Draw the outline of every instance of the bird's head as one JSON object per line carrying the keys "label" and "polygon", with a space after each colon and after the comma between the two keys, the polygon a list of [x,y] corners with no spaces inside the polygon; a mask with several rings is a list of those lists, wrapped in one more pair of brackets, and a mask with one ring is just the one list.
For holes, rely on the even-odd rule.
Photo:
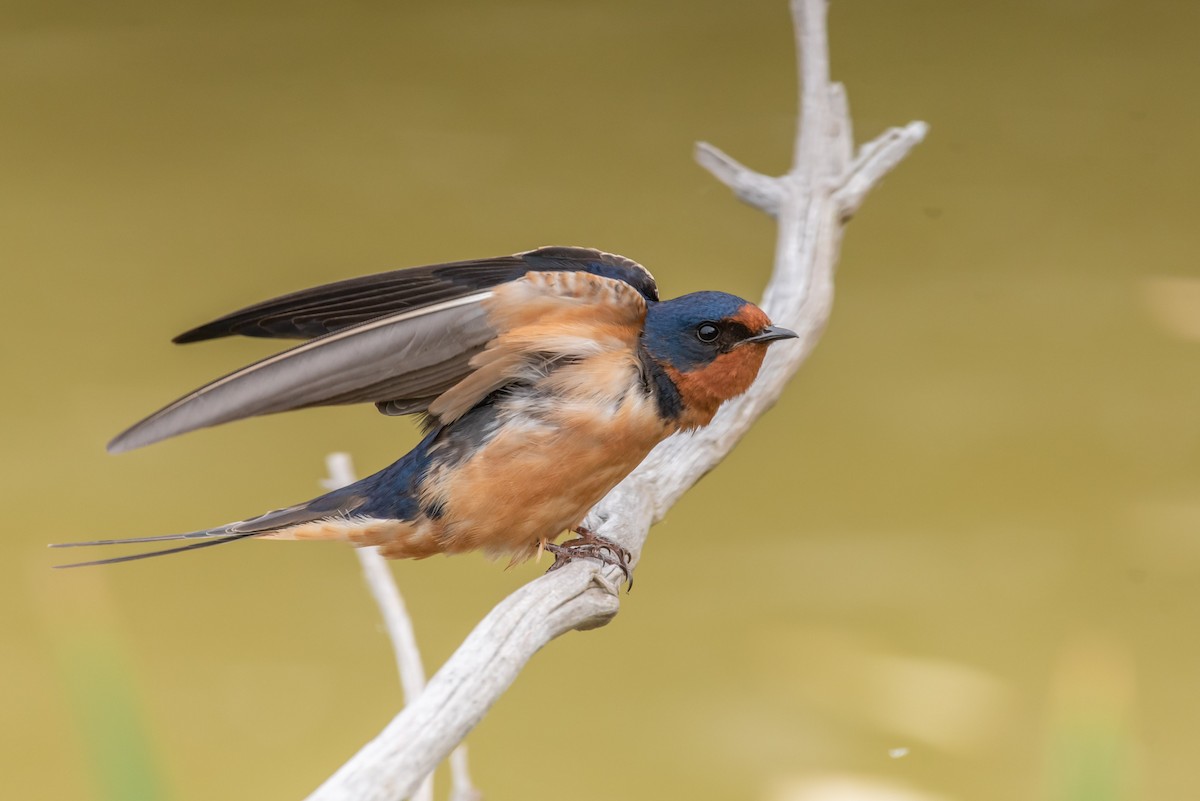
{"label": "bird's head", "polygon": [[707,291],[694,293],[651,305],[647,312],[643,340],[645,350],[671,380],[679,394],[680,406],[679,423],[684,429],[706,425],[723,402],[745,392],[756,377],[770,342],[798,336],[794,332],[773,325],[765,313],[752,303],[728,293]]}

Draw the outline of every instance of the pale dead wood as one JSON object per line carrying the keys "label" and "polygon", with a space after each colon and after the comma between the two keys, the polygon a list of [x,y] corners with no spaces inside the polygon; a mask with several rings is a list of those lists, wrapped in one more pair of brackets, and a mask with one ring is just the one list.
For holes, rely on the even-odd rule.
{"label": "pale dead wood", "polygon": [[[386,632],[392,645],[405,701],[409,703],[423,692],[425,685],[425,673],[410,615],[387,562],[376,547],[363,547],[355,550],[370,592],[380,610]],[[461,742],[450,755],[451,790],[450,801],[477,801],[481,796],[470,779],[465,744]],[[326,457],[327,478],[321,482],[326,489],[333,490],[350,485],[356,480],[351,458],[347,453],[333,453]],[[433,774],[429,773],[412,797],[416,801],[433,801]]]}
{"label": "pale dead wood", "polygon": [[[707,429],[667,440],[590,512],[585,524],[639,556],[651,525],[661,519],[681,495],[728,454],[757,418],[775,403],[789,380],[816,345],[832,308],[834,271],[844,225],[861,204],[867,192],[926,135],[924,122],[891,129],[855,152],[844,88],[830,82],[825,0],[791,0],[801,80],[799,122],[792,169],[783,176],[769,177],[749,169],[709,144],[697,145],[696,159],[742,199],[777,218],[779,226],[774,268],[762,305],[775,322],[798,332],[800,341],[772,349],[751,392],[726,405]],[[382,801],[409,797],[424,779],[483,717],[537,650],[564,632],[605,625],[619,611],[618,570],[583,559],[526,584],[493,609],[431,680],[425,691],[309,797],[311,801]]]}

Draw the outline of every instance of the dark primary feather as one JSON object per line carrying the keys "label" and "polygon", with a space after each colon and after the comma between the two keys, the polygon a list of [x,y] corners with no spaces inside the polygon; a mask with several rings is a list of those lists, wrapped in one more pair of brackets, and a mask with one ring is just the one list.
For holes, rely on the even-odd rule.
{"label": "dark primary feather", "polygon": [[659,300],[653,277],[641,266],[625,258],[587,248],[545,247],[515,255],[403,269],[344,280],[291,293],[255,304],[178,335],[173,342],[188,343],[232,335],[278,338],[313,338],[377,318],[463,297],[516,279],[531,271],[583,271],[628,282],[650,301]]}
{"label": "dark primary feather", "polygon": [[456,369],[465,373],[467,359],[493,336],[480,302],[487,294],[482,294],[369,322],[314,339],[225,376],[173,402],[116,437],[109,445],[110,452],[125,451],[196,429],[253,416],[313,406],[339,403],[409,401],[434,395],[456,380]]}

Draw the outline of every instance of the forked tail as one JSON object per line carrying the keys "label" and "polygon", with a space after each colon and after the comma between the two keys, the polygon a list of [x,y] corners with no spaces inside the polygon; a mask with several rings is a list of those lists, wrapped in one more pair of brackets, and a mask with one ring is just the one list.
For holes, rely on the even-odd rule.
{"label": "forked tail", "polygon": [[268,532],[253,531],[219,534],[203,531],[181,534],[137,538],[51,544],[51,548],[98,546],[166,541],[176,541],[184,539],[201,539],[201,541],[160,550],[148,551],[108,558],[53,566],[57,569],[105,565],[138,560],[175,553],[209,547],[261,535]]}
{"label": "forked tail", "polygon": [[373,476],[301,504],[273,511],[256,517],[211,529],[178,534],[120,539],[111,539],[53,544],[52,548],[103,546],[193,540],[197,541],[169,548],[56,566],[62,568],[104,565],[132,561],[214,546],[244,539],[282,533],[299,526],[320,521],[347,518],[363,506],[368,496],[366,490],[375,477]]}

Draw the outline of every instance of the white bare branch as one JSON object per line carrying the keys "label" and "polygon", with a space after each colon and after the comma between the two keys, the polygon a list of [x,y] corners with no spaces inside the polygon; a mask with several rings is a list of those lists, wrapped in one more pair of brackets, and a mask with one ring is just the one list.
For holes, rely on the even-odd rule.
{"label": "white bare branch", "polygon": [[[796,330],[801,341],[771,350],[752,390],[725,406],[710,426],[697,432],[668,439],[589,513],[586,526],[629,549],[637,560],[650,529],[689,488],[727,455],[756,419],[778,399],[788,381],[816,345],[832,308],[834,271],[844,224],[871,188],[925,135],[922,122],[890,131],[852,158],[851,128],[844,90],[829,80],[825,0],[792,0],[801,78],[800,117],[792,169],[778,179],[757,174],[708,144],[697,147],[697,160],[743,199],[777,217],[779,227],[774,269],[762,305],[775,322]],[[492,610],[415,699],[377,736],[310,796],[310,801],[381,801],[410,797],[423,779],[482,718],[537,650],[562,633],[604,625],[619,611],[619,569],[581,559],[531,581]]]}
{"label": "white bare branch", "polygon": [[695,147],[694,156],[697,162],[728,187],[743,201],[763,211],[773,217],[777,217],[783,196],[778,180],[751,170],[738,162],[718,148],[706,142],[698,142]]}
{"label": "white bare branch", "polygon": [[[406,703],[410,703],[422,693],[425,687],[425,674],[410,616],[391,571],[376,546],[355,549],[370,592],[380,610],[393,650]],[[481,797],[471,782],[468,769],[465,744],[460,743],[451,755],[451,801],[474,801]],[[338,489],[352,484],[356,479],[351,459],[348,454],[339,452],[327,455],[326,464],[329,477],[320,483],[328,490]],[[433,775],[431,770],[412,797],[415,801],[433,801]]]}
{"label": "white bare branch", "polygon": [[870,190],[907,155],[910,150],[924,139],[928,129],[926,123],[917,121],[900,128],[890,128],[878,137],[862,147],[851,165],[851,169],[837,193],[837,200],[844,220],[848,220],[859,208]]}

